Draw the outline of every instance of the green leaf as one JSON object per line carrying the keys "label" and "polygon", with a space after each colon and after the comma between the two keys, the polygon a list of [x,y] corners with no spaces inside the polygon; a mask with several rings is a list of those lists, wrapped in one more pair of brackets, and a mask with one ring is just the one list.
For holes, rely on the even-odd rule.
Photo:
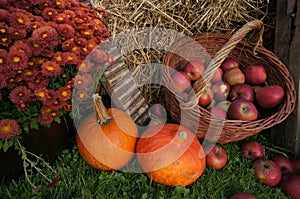
{"label": "green leaf", "polygon": [[9,143],[6,141],[5,140],[3,147],[3,151],[6,152],[7,152],[7,151],[9,147]]}
{"label": "green leaf", "polygon": [[38,130],[39,128],[39,126],[36,120],[32,120],[30,123],[30,127],[31,129],[35,129]]}
{"label": "green leaf", "polygon": [[61,121],[60,117],[57,117],[53,120],[56,122],[60,124],[61,122]]}
{"label": "green leaf", "polygon": [[3,147],[3,142],[4,141],[0,140],[0,149],[4,148]]}

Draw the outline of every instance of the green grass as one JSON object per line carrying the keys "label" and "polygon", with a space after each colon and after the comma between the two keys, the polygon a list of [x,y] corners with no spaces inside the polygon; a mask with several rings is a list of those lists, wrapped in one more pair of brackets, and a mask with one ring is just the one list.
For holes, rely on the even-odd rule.
{"label": "green grass", "polygon": [[[47,190],[44,186],[38,193],[32,194],[32,186],[26,181],[23,175],[19,180],[2,181],[0,191],[0,198],[41,198],[45,199],[49,198],[72,198],[76,199],[95,198],[136,198],[140,199],[153,198],[170,198],[174,199],[185,198],[197,198],[201,199],[216,198],[228,198],[235,193],[243,191],[251,193],[259,199],[269,198],[274,199],[278,198],[282,199],[286,198],[278,187],[270,187],[263,185],[255,180],[253,176],[252,162],[242,157],[239,150],[239,146],[241,142],[222,145],[227,151],[229,159],[226,167],[221,170],[215,170],[206,168],[202,176],[194,183],[186,187],[169,187],[153,182],[144,173],[130,173],[123,171],[118,171],[108,172],[95,170],[85,163],[81,158],[75,144],[69,149],[63,151],[56,162],[53,166],[55,168],[61,168],[60,180],[53,189]],[[257,139],[267,147],[265,155],[270,156],[274,154],[274,147],[267,142],[263,136],[255,136],[248,139]],[[42,177],[34,174],[29,177],[35,182],[38,182]],[[135,161],[129,166],[137,166]],[[50,174],[50,170],[45,172]]]}

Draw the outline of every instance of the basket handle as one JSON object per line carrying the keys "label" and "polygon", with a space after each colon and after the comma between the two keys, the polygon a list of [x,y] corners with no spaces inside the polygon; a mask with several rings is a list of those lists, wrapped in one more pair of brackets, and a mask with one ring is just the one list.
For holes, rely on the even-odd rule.
{"label": "basket handle", "polygon": [[230,52],[234,49],[239,42],[243,40],[248,33],[253,30],[255,30],[254,36],[255,36],[254,40],[255,46],[252,53],[256,54],[255,52],[257,47],[261,45],[262,45],[262,39],[264,30],[264,26],[262,21],[260,20],[254,20],[249,22],[244,25],[232,35],[232,36],[224,45],[215,55],[213,59],[210,62],[205,72],[201,78],[195,82],[194,83],[193,88],[194,86],[195,96],[196,96],[195,101],[190,101],[189,104],[185,104],[186,107],[190,107],[196,105],[199,98],[204,90],[207,83],[209,82],[217,68],[219,68],[223,62],[228,56]]}

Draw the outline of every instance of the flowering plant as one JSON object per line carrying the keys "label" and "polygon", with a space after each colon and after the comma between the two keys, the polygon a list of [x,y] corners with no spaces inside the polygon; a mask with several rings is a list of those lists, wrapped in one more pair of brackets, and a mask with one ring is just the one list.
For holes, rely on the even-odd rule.
{"label": "flowering plant", "polygon": [[[78,100],[85,100],[88,96],[85,90],[89,82],[93,80],[91,72],[101,69],[100,62],[106,62],[112,59],[105,50],[100,49],[94,53],[95,64],[82,62],[85,58],[98,44],[106,42],[106,38],[110,36],[103,19],[107,17],[104,10],[97,8],[93,9],[86,5],[75,0],[1,0],[0,9],[0,149],[3,148],[5,152],[21,136],[22,132],[32,129],[38,129],[40,125],[49,125],[54,121],[59,122],[61,116],[65,114],[71,114],[72,104],[72,94]],[[76,93],[73,93],[73,87],[76,87]]]}

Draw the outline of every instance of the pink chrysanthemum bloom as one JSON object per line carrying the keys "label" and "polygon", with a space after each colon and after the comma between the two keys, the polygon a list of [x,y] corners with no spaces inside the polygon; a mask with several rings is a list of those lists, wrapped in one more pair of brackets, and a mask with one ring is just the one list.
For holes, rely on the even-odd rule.
{"label": "pink chrysanthemum bloom", "polygon": [[70,99],[72,95],[72,94],[71,90],[67,87],[62,87],[58,89],[57,92],[58,99],[61,101],[66,101]]}
{"label": "pink chrysanthemum bloom", "polygon": [[53,21],[59,24],[67,24],[69,23],[69,19],[67,15],[63,13],[59,13],[54,17],[52,19]]}
{"label": "pink chrysanthemum bloom", "polygon": [[71,25],[67,24],[60,24],[57,26],[57,30],[60,35],[65,38],[70,38],[74,37],[75,33],[75,30]]}
{"label": "pink chrysanthemum bloom", "polygon": [[64,0],[55,0],[55,6],[61,10],[64,10],[66,7],[66,1]]}
{"label": "pink chrysanthemum bloom", "polygon": [[63,56],[63,52],[56,52],[53,57],[52,60],[52,61],[57,63],[58,64],[62,66],[66,64],[65,63]]}
{"label": "pink chrysanthemum bloom", "polygon": [[90,62],[90,60],[84,60],[84,62],[77,65],[78,71],[83,72],[81,73],[86,73],[90,71],[91,71],[92,66],[93,68],[93,64],[94,63]]}
{"label": "pink chrysanthemum bloom", "polygon": [[63,45],[61,46],[64,51],[70,51],[71,50],[72,52],[72,48],[75,47],[75,43],[73,39],[69,39],[65,41],[61,44]]}
{"label": "pink chrysanthemum bloom", "polygon": [[14,70],[20,70],[24,69],[28,67],[28,60],[29,58],[27,54],[23,52],[19,52],[18,50],[10,49],[7,56],[7,61],[9,65],[10,68]]}
{"label": "pink chrysanthemum bloom", "polygon": [[16,28],[29,30],[30,28],[31,30],[31,22],[28,16],[31,14],[29,12],[28,15],[24,13],[18,12],[11,12],[9,19],[9,21],[10,25]]}
{"label": "pink chrysanthemum bloom", "polygon": [[9,97],[9,98],[12,102],[16,104],[20,104],[20,102],[27,102],[31,100],[31,90],[29,89],[25,86],[19,86],[15,88],[10,92]]}
{"label": "pink chrysanthemum bloom", "polygon": [[87,44],[87,39],[83,38],[82,38],[78,37],[80,38],[75,38],[74,41],[77,46],[82,47],[86,46]]}
{"label": "pink chrysanthemum bloom", "polygon": [[78,56],[76,54],[69,52],[65,52],[64,54],[63,52],[63,57],[65,64],[78,64],[79,60]]}
{"label": "pink chrysanthemum bloom", "polygon": [[37,70],[38,69],[32,69],[28,68],[24,70],[22,74],[22,78],[24,81],[28,81],[29,82],[33,80],[39,73]]}
{"label": "pink chrysanthemum bloom", "polygon": [[86,91],[82,89],[81,90],[77,90],[76,93],[76,99],[79,101],[83,101],[87,99],[88,98],[88,94],[87,91]]}
{"label": "pink chrysanthemum bloom", "polygon": [[31,37],[34,42],[44,47],[53,47],[57,46],[60,42],[60,37],[58,33],[55,28],[54,28],[50,26],[46,26],[46,25],[44,26],[34,30],[32,33]]}
{"label": "pink chrysanthemum bloom", "polygon": [[49,21],[58,14],[58,12],[55,8],[51,7],[49,7],[45,8],[42,12],[42,15],[45,20],[48,21]]}
{"label": "pink chrysanthemum bloom", "polygon": [[62,69],[56,62],[48,61],[44,63],[43,63],[41,67],[42,70],[41,71],[42,74],[47,77],[56,77],[61,74],[62,70]]}
{"label": "pink chrysanthemum bloom", "polygon": [[48,89],[47,89],[44,87],[39,87],[41,88],[37,88],[34,90],[34,94],[37,99],[42,102],[45,102],[48,98]]}
{"label": "pink chrysanthemum bloom", "polygon": [[0,120],[0,138],[4,140],[7,140],[15,136],[19,135],[19,125],[17,121],[12,119],[4,119]]}
{"label": "pink chrysanthemum bloom", "polygon": [[92,81],[92,77],[88,74],[87,73],[83,74],[77,74],[74,78],[74,88],[77,89],[83,89],[87,87]]}

